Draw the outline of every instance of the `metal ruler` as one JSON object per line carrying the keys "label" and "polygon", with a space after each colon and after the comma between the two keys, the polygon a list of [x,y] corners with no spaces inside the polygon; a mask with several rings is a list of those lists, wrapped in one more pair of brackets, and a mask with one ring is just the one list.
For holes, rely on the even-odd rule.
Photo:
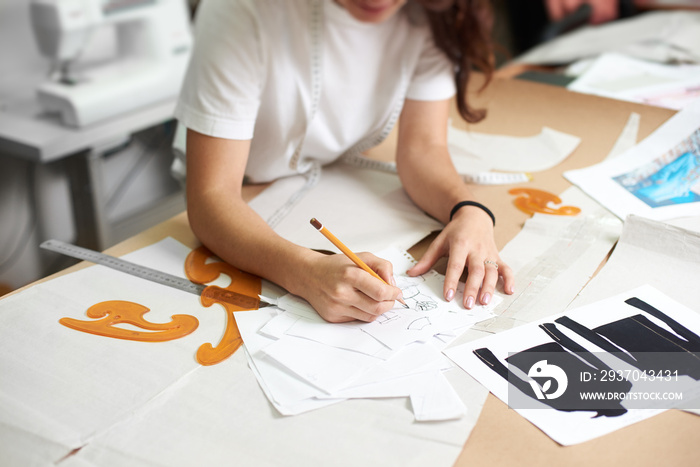
{"label": "metal ruler", "polygon": [[186,279],[102,253],[53,239],[43,242],[39,247],[62,254],[67,256],[105,266],[130,275],[200,296],[204,295],[215,300],[219,300],[247,309],[256,309],[271,305],[267,302],[261,301],[259,297],[253,297],[220,288],[212,287],[208,289],[206,285],[194,283]]}

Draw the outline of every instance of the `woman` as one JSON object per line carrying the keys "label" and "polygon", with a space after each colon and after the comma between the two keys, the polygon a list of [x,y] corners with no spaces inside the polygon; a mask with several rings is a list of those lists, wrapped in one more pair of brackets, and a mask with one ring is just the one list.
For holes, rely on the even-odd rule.
{"label": "woman", "polygon": [[[306,299],[328,321],[372,320],[392,308],[401,291],[372,277],[341,255],[327,256],[283,240],[242,200],[241,189],[244,177],[255,183],[308,171],[315,164],[326,164],[345,154],[358,153],[377,143],[399,119],[397,166],[400,177],[414,203],[447,225],[409,275],[423,274],[441,257],[449,254],[444,291],[446,300],[454,299],[458,281],[466,266],[469,272],[463,299],[466,308],[489,303],[500,273],[506,293],[513,293],[512,270],[500,260],[493,236],[494,221],[488,209],[472,201],[472,196],[451,163],[446,144],[449,103],[457,87],[460,114],[471,122],[483,116],[466,104],[465,85],[473,64],[490,71],[487,0],[428,1],[380,0],[205,0],[198,8],[195,49],[175,116],[187,127],[187,193],[189,221],[195,235],[220,258],[248,272],[259,275]],[[392,265],[366,252],[359,256],[385,280],[393,285]]]}

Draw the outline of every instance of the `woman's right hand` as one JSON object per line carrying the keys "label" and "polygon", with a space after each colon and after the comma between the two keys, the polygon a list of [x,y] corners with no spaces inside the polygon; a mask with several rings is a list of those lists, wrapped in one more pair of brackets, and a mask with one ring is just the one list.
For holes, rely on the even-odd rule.
{"label": "woman's right hand", "polygon": [[349,258],[342,254],[328,255],[315,252],[306,261],[306,270],[300,290],[297,294],[305,298],[327,322],[346,322],[357,320],[368,322],[374,321],[377,317],[396,306],[395,301],[401,297],[401,290],[393,284],[393,269],[391,263],[368,253],[357,254],[369,267],[380,275],[387,283],[387,285],[353,263]]}

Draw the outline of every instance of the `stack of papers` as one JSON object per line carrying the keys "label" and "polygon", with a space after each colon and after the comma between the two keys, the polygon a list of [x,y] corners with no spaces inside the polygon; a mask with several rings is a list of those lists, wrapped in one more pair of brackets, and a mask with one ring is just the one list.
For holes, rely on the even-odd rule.
{"label": "stack of papers", "polygon": [[[416,421],[460,419],[466,412],[464,404],[442,374],[453,366],[440,352],[456,337],[475,323],[493,317],[492,310],[503,300],[496,295],[488,306],[478,306],[468,311],[456,300],[447,303],[442,297],[444,276],[431,271],[420,277],[397,276],[396,281],[409,308],[397,307],[387,312],[371,323],[354,322],[338,324],[325,322],[307,302],[293,295],[285,295],[278,300],[278,308],[236,313],[236,320],[244,342],[249,364],[269,400],[282,415],[294,415],[349,399],[409,397]],[[395,271],[406,271],[414,261],[406,252],[391,248],[377,255],[392,262]]]}

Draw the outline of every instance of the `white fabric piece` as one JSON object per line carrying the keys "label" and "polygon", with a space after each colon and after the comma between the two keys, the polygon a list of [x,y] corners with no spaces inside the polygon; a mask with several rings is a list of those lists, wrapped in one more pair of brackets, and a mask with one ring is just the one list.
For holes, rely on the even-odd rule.
{"label": "white fabric piece", "polygon": [[467,423],[461,420],[447,421],[439,423],[416,423],[405,399],[371,400],[354,400],[336,404],[295,417],[280,417],[270,406],[248,366],[244,352],[238,352],[222,364],[198,369],[188,383],[138,419],[131,419],[100,436],[64,462],[69,467],[82,467],[87,464],[105,467],[166,465],[175,467],[197,465],[227,465],[233,463],[261,467],[328,465],[343,467],[365,466],[370,467],[419,467],[427,465],[442,467],[451,467],[462,449],[469,430]]}
{"label": "white fabric piece", "polygon": [[[413,203],[405,192],[397,175],[353,167],[341,163],[337,163],[323,168],[320,182],[294,205],[274,229],[279,235],[292,242],[309,248],[334,251],[338,251],[328,240],[309,224],[310,218],[316,218],[354,251],[380,251],[393,244],[405,251],[433,231],[441,229],[442,224],[428,216]],[[248,203],[263,219],[267,219],[303,183],[303,176],[297,176],[278,180]],[[357,229],[358,223],[362,223],[363,229]]]}
{"label": "white fabric piece", "polygon": [[[194,358],[197,348],[207,342],[217,343],[225,326],[225,314],[215,306],[208,310],[199,303],[199,297],[101,266],[93,266],[37,285],[0,301],[0,372],[3,376],[0,383],[0,423],[72,449],[87,443],[92,437],[134,414],[151,400],[178,382],[187,379],[199,365]],[[104,337],[78,331],[59,324],[58,319],[65,317],[92,322],[85,314],[88,307],[107,300],[124,300],[138,303],[151,309],[144,318],[155,323],[169,322],[174,314],[185,314],[197,317],[200,325],[193,333],[182,338],[164,342],[140,342]],[[166,239],[158,244],[125,256],[128,260],[184,278],[184,258],[190,250],[172,239]]]}

